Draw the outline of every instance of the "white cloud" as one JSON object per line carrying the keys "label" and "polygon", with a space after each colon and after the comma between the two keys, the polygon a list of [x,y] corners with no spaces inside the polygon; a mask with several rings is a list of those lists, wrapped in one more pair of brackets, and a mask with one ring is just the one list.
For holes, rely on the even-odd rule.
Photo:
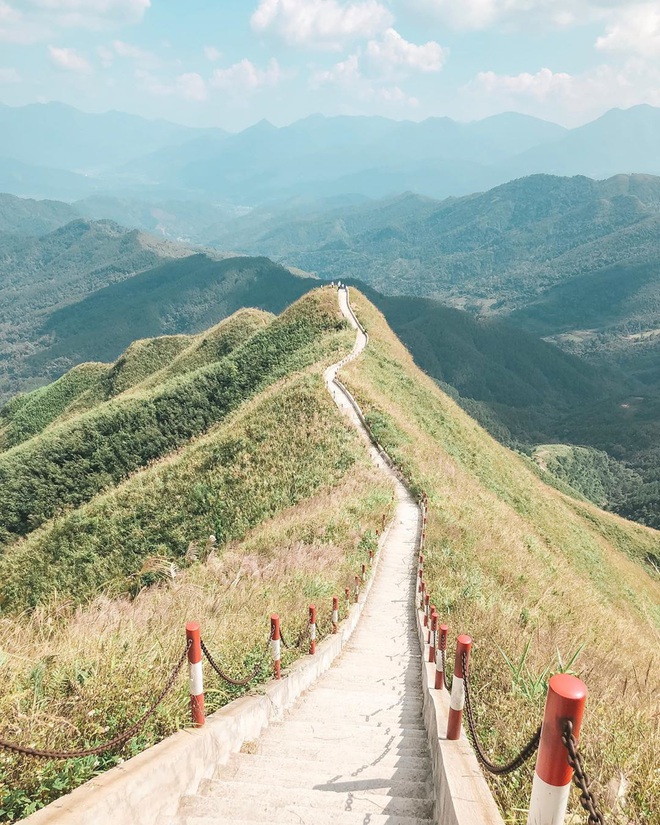
{"label": "white cloud", "polygon": [[205,57],[211,62],[215,62],[219,60],[222,56],[222,52],[216,48],[212,46],[205,46],[204,51]]}
{"label": "white cloud", "polygon": [[384,31],[392,24],[393,16],[389,9],[376,0],[353,0],[347,3],[336,0],[260,0],[259,6],[252,15],[251,22],[255,31],[260,32],[272,31],[288,44],[312,48],[338,50],[344,44],[351,41],[375,36]]}
{"label": "white cloud", "polygon": [[510,108],[573,125],[585,122],[614,107],[626,108],[642,103],[660,106],[660,66],[634,57],[618,67],[603,64],[582,73],[574,75],[545,68],[533,74],[499,75],[493,72],[481,72],[461,90],[475,118]]}
{"label": "white cloud", "polygon": [[160,65],[160,60],[155,54],[120,40],[114,40],[111,44],[112,52],[118,57],[134,61],[139,66],[146,68],[154,68]]}
{"label": "white cloud", "polygon": [[479,90],[489,94],[498,94],[506,96],[528,96],[540,100],[545,100],[551,95],[564,95],[570,92],[575,82],[573,77],[566,73],[555,73],[546,67],[534,74],[522,73],[514,76],[510,75],[499,75],[492,71],[480,72],[470,85],[473,90]]}
{"label": "white cloud", "polygon": [[204,101],[207,97],[206,81],[197,73],[184,73],[176,78],[176,88],[179,96],[187,100]]}
{"label": "white cloud", "polygon": [[608,26],[605,35],[597,39],[596,46],[598,50],[625,52],[642,55],[646,57],[655,57],[660,56],[660,6],[656,3],[644,3],[633,5],[619,10],[614,14],[611,22]]}
{"label": "white cloud", "polygon": [[13,84],[21,82],[21,78],[19,72],[14,68],[0,68],[0,85],[6,85]]}
{"label": "white cloud", "polygon": [[50,45],[48,49],[51,62],[56,68],[80,74],[88,74],[92,72],[92,68],[87,59],[78,53],[75,49],[57,47]]}
{"label": "white cloud", "polygon": [[31,13],[47,16],[59,25],[94,29],[139,22],[151,5],[151,0],[22,0],[22,5]]}
{"label": "white cloud", "polygon": [[359,59],[357,55],[352,55],[345,60],[337,63],[330,69],[318,71],[313,74],[310,79],[310,87],[314,89],[324,85],[335,85],[349,87],[356,82],[362,79],[359,64]]}
{"label": "white cloud", "polygon": [[380,41],[372,40],[367,44],[366,53],[373,66],[387,74],[393,70],[401,69],[424,72],[437,72],[441,70],[448,55],[448,50],[443,48],[436,41],[430,41],[422,45],[417,45],[407,41],[393,28],[388,28]]}
{"label": "white cloud", "polygon": [[329,86],[339,89],[343,95],[378,108],[383,109],[378,104],[386,103],[386,109],[403,106],[415,107],[419,105],[419,99],[409,96],[397,85],[384,84],[382,79],[366,76],[361,72],[359,55],[355,54],[342,61],[338,62],[331,69],[314,72],[310,78],[309,87],[313,90]]}
{"label": "white cloud", "polygon": [[534,29],[540,25],[561,28],[606,19],[613,9],[619,8],[623,9],[630,5],[629,0],[398,0],[399,5],[407,10],[411,8],[431,19],[446,23],[456,28],[477,30],[489,28],[496,25]]}
{"label": "white cloud", "polygon": [[108,68],[112,66],[114,62],[114,53],[111,49],[106,46],[99,46],[96,50],[97,55],[101,63],[104,68]]}
{"label": "white cloud", "polygon": [[216,69],[213,73],[210,83],[212,87],[231,91],[238,94],[257,90],[262,87],[272,87],[278,85],[284,76],[277,59],[271,59],[266,69],[260,69],[248,59],[244,59],[225,69]]}

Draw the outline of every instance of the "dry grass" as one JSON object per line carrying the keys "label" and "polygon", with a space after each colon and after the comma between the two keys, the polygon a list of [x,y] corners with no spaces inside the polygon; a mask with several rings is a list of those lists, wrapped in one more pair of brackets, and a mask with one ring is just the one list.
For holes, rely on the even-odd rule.
{"label": "dry grass", "polygon": [[[0,693],[1,737],[41,747],[77,747],[106,740],[133,721],[146,708],[185,645],[185,621],[199,620],[207,644],[224,668],[235,676],[243,676],[261,659],[265,663],[264,678],[269,674],[269,660],[265,650],[271,611],[280,613],[284,632],[293,641],[305,632],[309,602],[318,604],[320,637],[329,631],[333,594],[341,595],[375,542],[375,531],[384,514],[392,515],[392,489],[364,460],[338,484],[252,530],[243,541],[231,543],[221,554],[213,551],[205,563],[198,562],[171,581],[142,591],[135,599],[99,597],[85,607],[75,608],[64,602],[41,605],[30,615],[0,619],[3,688]],[[188,722],[187,684],[182,676],[148,727],[117,756],[45,764],[5,754],[0,757],[0,789],[5,813],[0,820],[13,821],[124,758],[134,754]],[[206,668],[206,701],[212,711],[245,691],[222,682]],[[283,660],[286,665],[306,651],[284,651]]]}
{"label": "dry grass", "polygon": [[[581,645],[585,645],[573,667],[586,682],[590,692],[581,745],[598,796],[615,803],[618,789],[627,785],[625,808],[617,801],[609,822],[660,823],[660,581],[643,561],[648,553],[658,554],[660,534],[610,515],[544,485],[514,454],[499,445],[419,371],[374,307],[357,293],[352,304],[372,337],[365,356],[346,370],[346,377],[382,442],[397,458],[416,488],[428,491],[430,508],[426,576],[440,614],[450,624],[452,635],[468,631],[475,640],[473,664],[474,704],[482,736],[496,760],[513,754],[539,723],[546,684],[541,674],[558,670]],[[490,784],[509,822],[525,822],[531,768],[510,779],[496,779]],[[513,660],[519,660],[529,639],[531,643],[522,676],[514,682],[498,646]]]}

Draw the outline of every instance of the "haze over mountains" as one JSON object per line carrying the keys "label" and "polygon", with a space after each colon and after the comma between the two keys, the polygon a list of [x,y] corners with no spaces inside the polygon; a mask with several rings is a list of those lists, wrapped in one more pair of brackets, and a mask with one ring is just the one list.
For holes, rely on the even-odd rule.
{"label": "haze over mountains", "polygon": [[408,190],[434,197],[463,195],[493,187],[515,177],[538,173],[606,177],[627,171],[660,174],[660,109],[645,105],[610,111],[592,123],[572,130],[529,116],[507,113],[464,124],[445,118],[430,118],[419,123],[375,117],[324,117],[316,114],[279,129],[265,120],[232,136],[218,129],[193,129],[162,121],[150,121],[116,112],[89,115],[59,103],[0,108],[0,188],[23,197],[52,197],[71,201],[98,193],[156,201],[196,199],[251,207],[270,200],[302,195],[329,197],[348,193],[370,197],[381,197]]}

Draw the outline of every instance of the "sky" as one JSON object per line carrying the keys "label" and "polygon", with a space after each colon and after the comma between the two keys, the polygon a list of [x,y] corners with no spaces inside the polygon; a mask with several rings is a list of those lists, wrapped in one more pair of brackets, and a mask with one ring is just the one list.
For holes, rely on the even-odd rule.
{"label": "sky", "polygon": [[235,132],[265,118],[280,126],[314,113],[368,115],[417,120],[443,115],[467,122],[504,111],[518,111],[570,126],[580,125],[616,106],[625,108],[642,102],[660,106],[660,3],[623,0],[0,0],[0,102],[13,106],[57,100],[87,111],[119,110],[196,126],[218,126]]}

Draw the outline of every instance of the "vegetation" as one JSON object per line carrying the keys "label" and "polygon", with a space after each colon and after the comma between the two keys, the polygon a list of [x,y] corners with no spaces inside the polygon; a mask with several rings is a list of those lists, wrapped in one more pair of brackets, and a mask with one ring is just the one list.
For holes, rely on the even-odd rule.
{"label": "vegetation", "polygon": [[265,328],[257,332],[223,358],[185,374],[169,378],[141,393],[136,391],[104,403],[0,454],[0,543],[5,543],[20,535],[24,535],[66,508],[78,506],[146,464],[178,448],[216,423],[247,399],[290,371],[315,362],[329,345],[328,333],[341,331],[343,323],[323,305],[324,291],[310,294],[302,305],[295,305]]}
{"label": "vegetation", "polygon": [[[71,378],[70,405],[35,437],[3,453],[4,459],[38,443],[44,451],[83,424],[92,429],[127,405],[134,411],[164,397],[163,388],[184,387],[204,413],[203,396],[214,367],[222,363],[233,393],[231,411],[224,410],[218,394],[219,422],[79,505],[72,504],[21,540],[8,544],[0,561],[0,670],[0,738],[47,747],[69,749],[108,740],[141,715],[162,685],[182,649],[184,622],[199,619],[209,648],[228,671],[240,677],[262,660],[265,668],[250,687],[269,677],[265,645],[268,613],[278,610],[291,640],[305,630],[309,600],[318,603],[320,636],[330,631],[331,595],[341,593],[375,544],[375,530],[393,511],[392,488],[371,465],[365,445],[336,409],[321,379],[325,366],[348,352],[354,338],[339,315],[334,291],[318,289],[277,319],[256,311],[243,311],[204,334],[188,339],[136,342],[116,365],[89,365],[90,383],[100,398],[93,406],[79,368]],[[188,718],[187,684],[183,678],[142,732],[117,753],[51,764],[5,754],[0,764],[0,821],[15,821],[185,724]],[[98,462],[117,459],[113,428],[80,431],[77,444],[94,443]],[[29,409],[36,416],[60,398],[62,381],[13,403],[15,417]],[[212,711],[245,691],[209,679],[206,702]],[[157,422],[168,425],[190,416],[190,408],[169,406]],[[285,665],[302,653],[295,649],[285,652]],[[122,431],[124,438],[139,434],[139,427]],[[83,414],[71,408],[84,403],[91,407]],[[119,393],[109,402],[107,392]]]}
{"label": "vegetation", "polygon": [[[659,533],[625,521],[545,485],[525,462],[494,441],[427,377],[420,372],[372,305],[357,293],[352,304],[370,334],[370,345],[362,359],[348,366],[344,380],[354,392],[378,438],[398,462],[415,490],[427,490],[430,510],[424,573],[434,602],[453,634],[469,631],[475,642],[472,670],[475,715],[489,754],[497,760],[513,755],[534,730],[541,716],[544,679],[564,666],[584,646],[571,668],[585,678],[591,693],[580,745],[595,789],[606,808],[616,808],[616,791],[622,776],[628,784],[626,818],[634,823],[651,823],[660,805],[657,771],[660,755],[657,648],[660,629]],[[529,796],[530,768],[509,780],[492,780],[492,788],[511,822],[525,821],[521,812]],[[516,680],[498,646],[513,664],[525,659]],[[634,651],[634,674],[620,650]],[[625,692],[626,718],[621,717],[621,692]]]}

